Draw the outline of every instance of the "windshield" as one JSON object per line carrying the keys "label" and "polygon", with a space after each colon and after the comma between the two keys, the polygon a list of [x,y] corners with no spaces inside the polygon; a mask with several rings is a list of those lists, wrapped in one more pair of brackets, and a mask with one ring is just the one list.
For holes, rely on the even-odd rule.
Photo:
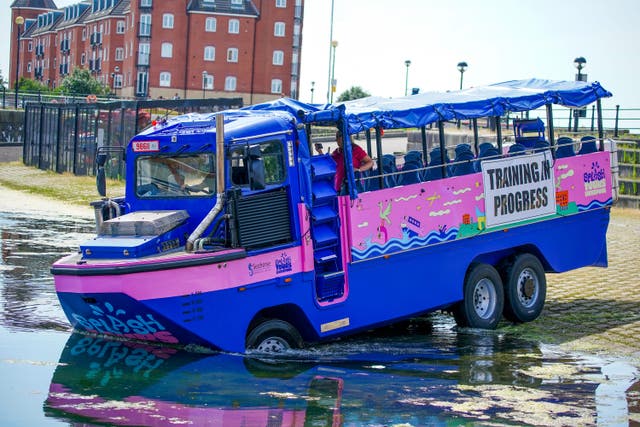
{"label": "windshield", "polygon": [[201,197],[215,193],[216,186],[215,181],[215,156],[211,153],[201,153],[201,154],[166,156],[142,156],[137,159],[136,166],[136,195],[141,198],[168,197]]}

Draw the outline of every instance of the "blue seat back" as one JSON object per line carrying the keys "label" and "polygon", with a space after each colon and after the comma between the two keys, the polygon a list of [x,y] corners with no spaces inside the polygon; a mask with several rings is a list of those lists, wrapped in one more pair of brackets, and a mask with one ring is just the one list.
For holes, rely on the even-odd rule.
{"label": "blue seat back", "polygon": [[[442,161],[441,151],[439,148],[435,148],[430,152],[429,157],[430,159],[428,165],[429,166],[424,175],[426,180],[432,180],[439,179],[443,178],[442,167],[439,167],[443,164]],[[445,150],[445,162],[447,163],[450,161]],[[449,172],[448,168],[447,170],[448,174]]]}
{"label": "blue seat back", "polygon": [[412,161],[413,162],[405,163],[401,172],[399,182],[401,185],[405,185],[414,184],[422,181],[422,170],[423,166],[418,162]]}
{"label": "blue seat back", "polygon": [[475,168],[476,172],[480,172],[481,170],[481,159],[489,159],[491,160],[496,159],[500,157],[500,153],[498,149],[492,146],[480,151],[479,159],[475,162]]}
{"label": "blue seat back", "polygon": [[483,154],[486,150],[492,149],[496,149],[494,145],[492,143],[488,142],[484,142],[480,144],[478,148],[479,150],[478,156],[480,157],[484,157]]}
{"label": "blue seat back", "polygon": [[562,158],[576,155],[573,147],[574,142],[572,138],[566,137],[560,137],[557,141],[557,146],[555,154],[556,154],[556,158]]}
{"label": "blue seat back", "polygon": [[534,152],[544,151],[545,150],[550,148],[550,145],[548,141],[544,140],[538,140],[540,141],[536,141],[534,145]]}
{"label": "blue seat back", "polygon": [[592,136],[583,136],[581,139],[581,146],[579,151],[578,154],[585,154],[592,153],[598,151],[598,149],[596,143],[596,138]]}
{"label": "blue seat back", "polygon": [[526,147],[523,145],[519,143],[514,143],[514,144],[510,146],[508,151],[509,155],[513,156],[516,155],[521,155],[526,154]]}
{"label": "blue seat back", "polygon": [[466,151],[461,151],[457,153],[456,157],[452,166],[452,176],[459,176],[467,174],[474,173],[475,171],[474,161],[475,157],[470,149]]}

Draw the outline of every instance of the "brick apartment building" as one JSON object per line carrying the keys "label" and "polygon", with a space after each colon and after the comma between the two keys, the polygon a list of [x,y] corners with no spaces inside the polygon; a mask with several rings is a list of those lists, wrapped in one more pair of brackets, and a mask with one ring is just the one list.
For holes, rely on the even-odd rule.
{"label": "brick apartment building", "polygon": [[59,9],[52,0],[14,0],[12,4],[11,70],[9,76],[14,87],[16,59],[19,55],[19,76],[38,80],[51,88],[59,86],[64,78],[76,67],[86,68],[118,96],[130,98],[161,98],[242,97],[245,104],[257,103],[283,96],[298,98],[303,9],[303,0],[87,0]]}

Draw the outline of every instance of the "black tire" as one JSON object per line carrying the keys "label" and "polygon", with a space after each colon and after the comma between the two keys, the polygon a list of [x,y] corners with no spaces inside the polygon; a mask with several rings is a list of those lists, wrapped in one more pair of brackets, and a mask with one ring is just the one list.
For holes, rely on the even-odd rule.
{"label": "black tire", "polygon": [[285,321],[272,319],[261,323],[250,332],[246,340],[246,349],[261,353],[279,353],[291,349],[297,349],[302,348],[304,343],[302,338],[298,331],[289,323]]}
{"label": "black tire", "polygon": [[488,264],[472,264],[469,269],[465,278],[464,289],[464,300],[457,304],[454,310],[454,316],[459,326],[483,329],[495,329],[501,319],[504,303],[504,297],[502,280],[497,270],[492,266]]}
{"label": "black tire", "polygon": [[540,314],[544,307],[546,296],[546,280],[544,268],[536,256],[527,253],[519,255],[510,263],[506,267],[503,271],[505,300],[504,313],[505,318],[514,322],[529,322],[535,320]]}

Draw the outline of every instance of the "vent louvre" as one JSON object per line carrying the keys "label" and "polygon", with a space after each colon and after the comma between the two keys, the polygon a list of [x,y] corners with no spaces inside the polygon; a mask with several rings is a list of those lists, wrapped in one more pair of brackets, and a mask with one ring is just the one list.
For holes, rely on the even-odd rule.
{"label": "vent louvre", "polygon": [[286,243],[292,241],[289,200],[286,190],[282,189],[276,191],[238,198],[236,205],[236,215],[238,226],[239,245],[248,249],[257,248]]}

